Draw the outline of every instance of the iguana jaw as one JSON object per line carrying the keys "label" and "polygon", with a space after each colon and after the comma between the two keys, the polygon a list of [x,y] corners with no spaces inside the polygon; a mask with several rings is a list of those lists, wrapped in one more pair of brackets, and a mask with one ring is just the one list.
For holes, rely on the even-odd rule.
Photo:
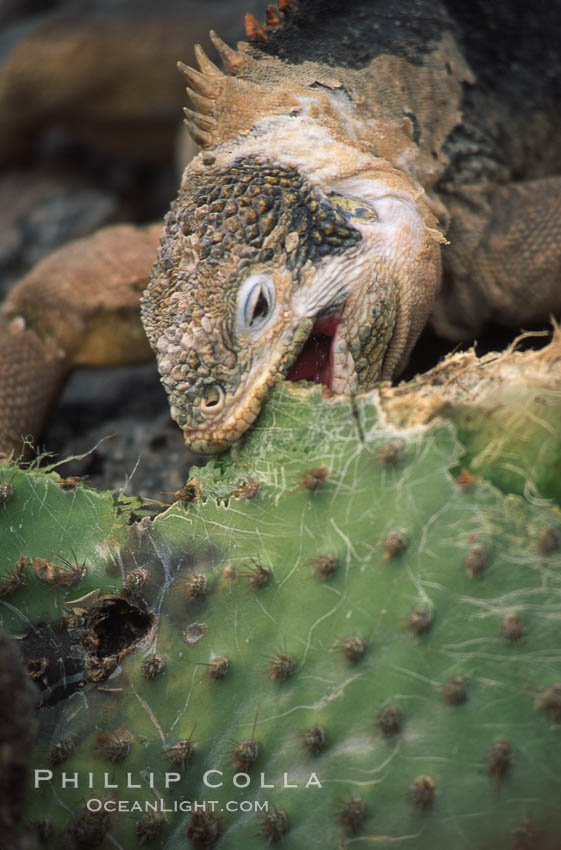
{"label": "iguana jaw", "polygon": [[207,429],[198,428],[194,430],[184,429],[184,437],[187,447],[198,454],[214,454],[224,451],[241,438],[258,417],[271,386],[285,376],[287,380],[295,382],[305,380],[320,383],[332,391],[334,382],[351,386],[357,383],[352,357],[348,369],[341,368],[343,364],[339,357],[339,370],[336,366],[334,349],[340,317],[333,315],[319,320],[303,319],[295,334],[291,345],[285,351],[285,355],[275,363],[270,363],[268,369],[255,374],[255,380],[245,388],[243,401],[234,407],[229,417],[216,423],[209,422]]}
{"label": "iguana jaw", "polygon": [[[312,318],[301,317],[299,321],[285,333],[280,343],[270,350],[270,355],[266,364],[257,362],[236,394],[235,398],[226,400],[230,411],[226,416],[219,415],[213,419],[209,419],[205,427],[200,425],[195,429],[183,428],[185,443],[190,450],[200,454],[214,454],[222,452],[229,448],[251,427],[257,418],[272,385],[280,379],[290,366],[307,341],[314,323]],[[177,418],[173,406],[171,412],[172,418]]]}
{"label": "iguana jaw", "polygon": [[[334,284],[326,289],[325,278],[329,276],[309,267],[304,284],[295,293],[291,292],[292,280],[285,270],[275,276],[278,297],[283,305],[277,320],[256,345],[248,339],[239,341],[241,350],[251,353],[252,364],[244,378],[231,395],[226,397],[223,409],[204,423],[199,421],[196,428],[184,427],[184,440],[190,449],[201,454],[213,454],[224,451],[241,438],[257,418],[272,385],[287,376],[298,363],[301,355],[306,359],[305,350],[314,332],[332,333],[326,367],[318,376],[302,375],[293,379],[325,379],[328,385],[340,387],[339,392],[350,391],[356,387],[355,364],[350,354],[344,359],[337,355],[338,331],[353,275],[347,275],[348,285],[345,284],[344,270],[346,263],[342,263]],[[348,257],[351,268],[357,267]],[[323,288],[317,278],[324,279]]]}
{"label": "iguana jaw", "polygon": [[[207,428],[198,427],[195,431],[184,427],[184,437],[187,447],[198,454],[215,454],[226,450],[244,435],[258,417],[272,385],[284,377],[291,381],[306,380],[323,384],[331,391],[334,385],[356,388],[356,374],[352,357],[344,358],[336,354],[337,332],[341,316],[334,314],[316,321],[312,318],[302,318],[291,338],[287,340],[280,356],[273,355],[264,368],[256,369],[244,386],[244,391],[231,407],[230,415],[214,422],[209,421]],[[176,418],[173,407],[171,417]]]}
{"label": "iguana jaw", "polygon": [[[272,385],[284,377],[290,381],[304,380],[322,384],[330,391],[341,393],[350,393],[359,389],[359,377],[354,359],[348,345],[342,336],[344,325],[341,320],[345,310],[345,303],[339,300],[337,305],[329,315],[324,314],[330,310],[321,309],[319,317],[302,317],[293,331],[271,349],[269,358],[254,367],[242,389],[230,403],[230,411],[227,416],[209,420],[207,426],[194,429],[184,428],[184,439],[188,448],[197,453],[208,455],[222,452],[229,448],[244,435],[258,417]],[[383,365],[380,361],[375,369],[378,379]],[[386,340],[378,340],[382,353],[386,346]],[[171,412],[172,418],[177,418],[173,406]]]}

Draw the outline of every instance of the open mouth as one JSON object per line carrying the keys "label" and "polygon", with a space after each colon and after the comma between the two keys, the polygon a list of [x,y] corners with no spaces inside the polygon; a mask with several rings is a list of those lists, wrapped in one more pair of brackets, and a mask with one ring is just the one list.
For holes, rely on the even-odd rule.
{"label": "open mouth", "polygon": [[286,379],[292,381],[305,380],[323,384],[332,390],[333,374],[333,341],[336,335],[340,320],[336,314],[316,320],[309,337],[297,359],[286,375]]}

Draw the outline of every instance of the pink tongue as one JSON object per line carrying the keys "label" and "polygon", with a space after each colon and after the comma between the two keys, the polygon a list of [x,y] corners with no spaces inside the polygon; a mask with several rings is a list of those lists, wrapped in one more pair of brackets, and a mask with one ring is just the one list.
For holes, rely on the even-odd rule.
{"label": "pink tongue", "polygon": [[331,389],[333,367],[331,345],[333,338],[336,334],[339,323],[339,318],[332,316],[315,321],[310,337],[296,362],[293,365],[287,375],[287,379],[292,381],[307,380],[323,384]]}

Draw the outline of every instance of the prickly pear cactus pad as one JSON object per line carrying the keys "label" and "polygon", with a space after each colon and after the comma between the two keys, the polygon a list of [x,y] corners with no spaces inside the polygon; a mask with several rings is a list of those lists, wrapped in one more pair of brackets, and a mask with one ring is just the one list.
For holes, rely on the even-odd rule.
{"label": "prickly pear cactus pad", "polygon": [[[106,581],[106,567],[110,563],[113,544],[118,545],[126,525],[128,514],[120,510],[115,498],[109,493],[100,493],[74,479],[63,479],[55,472],[46,472],[37,468],[22,470],[13,462],[0,463],[0,596],[2,600],[1,621],[4,629],[15,632],[22,624],[22,613],[32,621],[44,615],[51,621],[58,601],[82,596],[100,587],[100,580]],[[26,604],[19,608],[20,600]]]}
{"label": "prickly pear cactus pad", "polygon": [[[561,330],[554,324],[552,341],[543,349],[518,351],[516,341],[503,352],[492,352],[482,357],[476,356],[475,349],[448,356],[433,369],[395,387],[385,383],[378,391],[385,415],[393,422],[403,427],[429,422],[436,417],[444,417],[455,423],[458,435],[465,449],[462,462],[506,492],[517,493],[529,498],[546,497],[561,505]],[[532,334],[522,334],[520,341],[531,338]]]}
{"label": "prickly pear cactus pad", "polygon": [[[532,503],[460,470],[463,448],[450,421],[397,432],[382,422],[377,393],[353,400],[324,398],[320,388],[277,386],[256,428],[237,448],[197,471],[175,505],[157,517],[128,525],[110,502],[106,521],[100,521],[98,498],[85,491],[99,536],[57,539],[46,547],[88,568],[80,586],[52,588],[28,565],[27,584],[0,597],[3,622],[22,637],[46,626],[72,649],[79,687],[51,689],[39,713],[42,732],[33,759],[27,814],[47,848],[213,848],[237,850],[362,847],[472,850],[558,847],[561,840],[561,642],[559,629],[561,605],[560,511],[551,503]],[[12,500],[0,508],[12,559],[40,557],[26,522],[17,525]],[[49,526],[72,520],[45,495],[32,522]]]}

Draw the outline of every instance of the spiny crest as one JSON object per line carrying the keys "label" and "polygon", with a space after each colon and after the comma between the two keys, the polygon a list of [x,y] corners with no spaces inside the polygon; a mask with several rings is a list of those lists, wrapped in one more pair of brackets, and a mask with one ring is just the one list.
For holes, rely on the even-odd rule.
{"label": "spiny crest", "polygon": [[200,72],[178,61],[178,68],[185,76],[189,84],[186,90],[195,110],[184,108],[190,133],[195,142],[202,147],[211,147],[214,143],[214,132],[218,125],[214,113],[216,100],[220,93],[223,81],[226,77],[206,55],[200,45],[195,45],[195,53],[200,70]]}
{"label": "spiny crest", "polygon": [[[248,47],[243,43],[239,43],[239,51],[230,47],[211,29],[210,38],[222,62],[225,73],[212,62],[198,43],[194,48],[199,71],[178,61],[178,68],[186,77],[188,84],[186,91],[195,109],[184,108],[189,132],[195,142],[202,148],[212,148],[217,142],[218,121],[216,115],[216,103],[229,76],[237,76],[242,73],[250,61],[243,49]],[[247,38],[253,43],[267,41],[268,33],[279,30],[286,16],[296,8],[296,0],[278,0],[278,6],[267,5],[263,27],[251,13],[245,14],[245,30]]]}
{"label": "spiny crest", "polygon": [[281,27],[286,15],[296,10],[297,5],[296,0],[278,0],[278,6],[268,5],[265,14],[265,21],[262,26],[252,13],[246,13],[245,18],[245,32],[248,39],[253,42],[262,42],[267,40],[269,32],[278,30]]}
{"label": "spiny crest", "polygon": [[210,30],[210,38],[214,46],[222,61],[224,67],[228,73],[235,76],[243,70],[246,60],[244,56],[239,52],[230,47],[216,34],[214,30]]}

